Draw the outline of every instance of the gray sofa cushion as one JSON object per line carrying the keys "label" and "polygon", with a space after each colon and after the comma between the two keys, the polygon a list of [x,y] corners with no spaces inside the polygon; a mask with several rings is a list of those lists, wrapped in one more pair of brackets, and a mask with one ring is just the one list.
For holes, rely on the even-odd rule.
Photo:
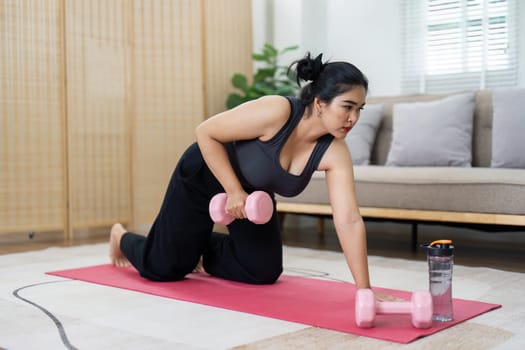
{"label": "gray sofa cushion", "polygon": [[500,88],[493,90],[492,94],[493,98],[493,108],[494,112],[493,119],[492,142],[492,158],[491,167],[516,168],[525,168],[525,89],[521,88]]}
{"label": "gray sofa cushion", "polygon": [[383,108],[383,104],[379,104],[375,105],[367,105],[361,113],[359,120],[345,138],[351,153],[354,166],[355,165],[368,165],[370,162],[372,148],[376,137],[376,133],[382,119]]}
{"label": "gray sofa cushion", "polygon": [[394,105],[393,118],[393,132],[392,141],[386,162],[386,166],[471,166],[472,156],[472,138],[474,107],[474,92],[465,94],[455,95],[437,101],[410,103],[402,103]]}
{"label": "gray sofa cushion", "polygon": [[[480,90],[476,91],[473,129],[472,152],[472,166],[489,167],[491,162],[492,119],[492,95],[490,90]],[[400,103],[434,101],[448,96],[444,94],[415,94],[411,95],[380,97],[371,97],[367,98],[367,104],[384,104],[383,117],[381,124],[378,130],[376,140],[372,152],[370,163],[373,164],[385,165],[392,138],[392,124],[393,105]]]}

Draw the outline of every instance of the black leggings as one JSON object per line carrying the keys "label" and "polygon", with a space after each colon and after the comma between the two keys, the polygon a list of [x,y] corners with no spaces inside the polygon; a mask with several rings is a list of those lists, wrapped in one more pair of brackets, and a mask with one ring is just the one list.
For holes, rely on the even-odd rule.
{"label": "black leggings", "polygon": [[143,277],[157,281],[173,281],[182,279],[195,268],[201,256],[203,256],[203,267],[209,274],[231,280],[255,284],[269,284],[275,282],[282,272],[282,245],[274,199],[274,214],[268,223],[260,225],[252,223],[248,220],[235,220],[228,226],[229,234],[212,233],[214,224],[209,214],[209,202],[214,195],[224,190],[210,171],[203,159],[197,144],[193,144],[185,152],[178,163],[172,176],[159,213],[153,224],[147,237],[129,232],[123,235],[120,245],[121,250]]}

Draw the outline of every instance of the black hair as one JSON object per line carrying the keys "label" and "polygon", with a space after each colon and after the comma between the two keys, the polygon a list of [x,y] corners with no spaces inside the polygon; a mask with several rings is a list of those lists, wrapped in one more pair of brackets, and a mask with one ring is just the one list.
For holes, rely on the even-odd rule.
{"label": "black hair", "polygon": [[355,87],[360,86],[364,87],[366,93],[368,90],[368,80],[364,74],[355,66],[348,62],[330,62],[322,63],[322,53],[313,59],[308,51],[305,57],[292,63],[289,68],[290,71],[295,66],[297,84],[301,87],[301,80],[309,83],[301,88],[299,97],[305,106],[310,106],[316,96],[325,103],[330,103],[335,97]]}

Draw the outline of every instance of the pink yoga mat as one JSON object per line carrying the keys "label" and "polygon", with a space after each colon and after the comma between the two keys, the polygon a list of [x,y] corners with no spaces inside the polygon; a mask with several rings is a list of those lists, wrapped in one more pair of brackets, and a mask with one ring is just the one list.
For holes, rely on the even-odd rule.
{"label": "pink yoga mat", "polygon": [[[411,327],[410,315],[377,315],[375,328],[363,329],[356,326],[354,316],[354,304],[355,288],[354,284],[332,281],[283,275],[274,285],[252,285],[228,281],[203,274],[191,274],[184,280],[176,282],[154,282],[144,279],[132,268],[117,268],[110,265],[99,265],[90,267],[50,272],[48,274],[170,298],[190,302],[315,326],[322,328],[401,343],[407,343],[442,330],[486,312],[501,307],[501,305],[458,299],[454,299],[454,321],[444,323],[434,322],[430,329],[418,329]],[[378,288],[373,288],[401,298],[410,299],[411,292]]]}

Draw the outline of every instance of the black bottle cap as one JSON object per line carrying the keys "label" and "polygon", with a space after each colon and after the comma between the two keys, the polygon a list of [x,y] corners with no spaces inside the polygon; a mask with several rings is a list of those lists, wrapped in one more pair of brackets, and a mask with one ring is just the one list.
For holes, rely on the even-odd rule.
{"label": "black bottle cap", "polygon": [[426,249],[428,254],[431,256],[451,256],[453,255],[454,245],[453,245],[451,240],[437,240],[427,245],[421,245],[421,249],[422,248]]}

